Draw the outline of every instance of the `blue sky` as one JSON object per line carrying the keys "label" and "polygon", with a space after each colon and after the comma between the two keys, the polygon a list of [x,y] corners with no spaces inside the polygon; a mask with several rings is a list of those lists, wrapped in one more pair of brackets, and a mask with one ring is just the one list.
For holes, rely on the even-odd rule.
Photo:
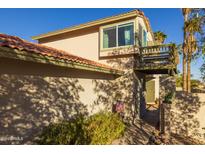
{"label": "blue sky", "polygon": [[[0,33],[4,33],[17,36],[27,40],[32,41],[31,36],[32,36],[47,32],[60,29],[74,25],[80,24],[86,22],[105,17],[125,12],[132,10],[133,9],[107,9],[109,8],[103,9],[72,9],[67,9],[0,9],[0,17],[1,21],[0,28]],[[174,42],[178,44],[182,42],[183,36],[182,28],[183,26],[183,18],[180,9],[139,9],[144,11],[145,15],[149,18],[153,31],[157,31],[159,30],[164,32],[168,37],[165,43]],[[197,61],[192,62],[192,70],[193,78],[200,78],[200,73],[199,69],[202,63],[202,59],[198,59]],[[181,71],[182,66],[181,64],[177,67]]]}

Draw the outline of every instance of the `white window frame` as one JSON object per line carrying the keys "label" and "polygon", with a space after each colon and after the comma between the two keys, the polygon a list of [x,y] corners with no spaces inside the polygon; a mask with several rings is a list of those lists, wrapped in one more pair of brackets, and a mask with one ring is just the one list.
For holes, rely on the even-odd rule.
{"label": "white window frame", "polygon": [[[136,44],[135,34],[136,32],[136,20],[134,19],[130,20],[128,20],[121,22],[116,23],[103,26],[100,27],[100,51],[113,50],[111,49],[122,48],[127,48],[132,46]],[[133,23],[134,35],[134,43],[133,45],[119,46],[118,45],[118,26],[121,25],[126,24],[130,24],[128,23]],[[103,29],[111,27],[115,27],[116,25],[116,47],[107,48],[103,48]]]}

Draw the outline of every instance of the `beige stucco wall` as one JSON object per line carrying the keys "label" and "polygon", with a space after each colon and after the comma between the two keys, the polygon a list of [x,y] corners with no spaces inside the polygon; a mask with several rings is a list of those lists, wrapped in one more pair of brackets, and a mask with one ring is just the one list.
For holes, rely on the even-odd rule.
{"label": "beige stucco wall", "polygon": [[[79,83],[84,89],[84,91],[82,91],[79,93],[79,97],[82,103],[83,102],[87,107],[87,108],[89,115],[96,113],[102,110],[104,110],[105,105],[104,107],[103,103],[98,103],[96,106],[95,103],[98,98],[98,96],[99,95],[95,94],[94,89],[96,88],[96,84],[95,84],[94,80],[90,79],[78,79]],[[105,82],[105,80],[96,80],[100,82]]]}
{"label": "beige stucco wall", "polygon": [[170,126],[171,128],[171,132],[182,135],[189,136],[193,138],[195,138],[204,142],[205,138],[205,115],[204,117],[205,109],[205,94],[203,93],[193,93],[187,94],[181,91],[177,91],[176,94],[176,98],[175,102],[171,105],[171,122]]}
{"label": "beige stucco wall", "polygon": [[198,111],[195,116],[198,120],[200,124],[199,123],[199,127],[198,129],[200,134],[201,134],[200,136],[203,141],[205,140],[205,94],[203,93],[197,93],[199,94],[195,94],[199,97],[200,103],[201,101],[200,107]]}
{"label": "beige stucco wall", "polygon": [[[88,112],[88,108],[86,103],[82,103],[79,99],[85,89],[81,85],[77,79],[68,78],[64,77],[46,77],[26,75],[15,75],[1,74],[0,77],[0,138],[1,136],[0,144],[31,144],[35,143],[34,141],[42,131],[43,128],[53,122],[56,122],[60,120],[67,120],[74,116],[81,115],[87,116]],[[11,136],[16,137],[22,138],[22,140],[8,140],[5,138],[10,138]]]}
{"label": "beige stucco wall", "polygon": [[167,133],[171,133],[183,136],[188,137],[194,138],[203,142],[204,144],[205,136],[205,115],[204,117],[205,109],[205,93],[187,93],[182,91],[178,88],[174,88],[176,83],[176,79],[175,77],[161,76],[160,79],[160,99],[163,101],[166,94],[171,91],[175,92],[175,96],[173,100],[172,99],[172,104],[164,104],[164,118],[165,132]]}
{"label": "beige stucco wall", "polygon": [[[34,144],[34,141],[42,131],[43,128],[53,122],[57,122],[60,120],[68,120],[72,117],[80,115],[87,116],[95,113],[103,109],[103,103],[94,104],[98,99],[97,95],[93,94],[95,89],[99,87],[94,82],[96,78],[98,82],[102,82],[108,79],[112,79],[112,76],[95,72],[92,72],[75,69],[71,69],[52,65],[28,62],[24,61],[5,58],[0,58],[0,64],[6,67],[0,67],[0,140],[0,144]],[[22,140],[15,140],[16,137],[22,138]],[[10,141],[10,137],[15,137]]]}
{"label": "beige stucco wall", "polygon": [[42,44],[59,49],[67,51],[75,55],[86,58],[92,60],[98,61],[98,56],[99,40],[98,42],[99,34],[98,29],[95,29],[87,31],[85,30],[83,31],[79,34],[68,34],[65,38],[57,40],[44,43],[42,43]]}

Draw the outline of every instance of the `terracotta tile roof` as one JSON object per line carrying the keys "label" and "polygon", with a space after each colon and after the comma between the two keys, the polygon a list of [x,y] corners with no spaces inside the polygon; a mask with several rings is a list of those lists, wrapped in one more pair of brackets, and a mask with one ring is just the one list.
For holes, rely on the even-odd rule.
{"label": "terracotta tile roof", "polygon": [[17,50],[25,51],[29,53],[38,54],[40,55],[52,57],[56,59],[60,59],[64,60],[68,62],[72,62],[87,65],[93,67],[98,67],[96,68],[104,69],[112,71],[119,71],[121,70],[114,69],[110,66],[106,65],[90,60],[77,56],[74,55],[67,52],[43,45],[29,42],[19,38],[19,37],[7,35],[8,34],[0,34],[0,47],[6,47],[14,49],[19,49]]}

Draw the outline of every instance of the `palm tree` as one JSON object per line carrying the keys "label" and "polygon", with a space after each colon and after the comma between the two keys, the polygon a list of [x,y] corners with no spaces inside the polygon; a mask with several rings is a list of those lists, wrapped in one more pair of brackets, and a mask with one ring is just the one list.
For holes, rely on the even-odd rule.
{"label": "palm tree", "polygon": [[190,92],[191,92],[191,62],[193,53],[196,52],[197,48],[197,42],[195,36],[195,35],[197,32],[201,32],[201,23],[199,18],[193,18],[193,19],[186,22],[185,24],[184,31],[188,32],[187,33],[187,38],[186,36],[187,44],[187,50],[188,48],[187,57],[187,91]]}
{"label": "palm tree", "polygon": [[[187,91],[187,73],[186,69],[187,53],[187,42],[186,38],[187,40],[186,32],[187,34],[185,27],[184,29],[184,33],[183,48],[183,91]],[[182,11],[184,18],[184,24],[188,21],[188,17],[190,12],[191,12],[191,8],[183,8]]]}
{"label": "palm tree", "polygon": [[158,45],[163,44],[165,40],[167,37],[167,35],[160,31],[156,31],[158,32],[154,32],[154,37],[157,44]]}

